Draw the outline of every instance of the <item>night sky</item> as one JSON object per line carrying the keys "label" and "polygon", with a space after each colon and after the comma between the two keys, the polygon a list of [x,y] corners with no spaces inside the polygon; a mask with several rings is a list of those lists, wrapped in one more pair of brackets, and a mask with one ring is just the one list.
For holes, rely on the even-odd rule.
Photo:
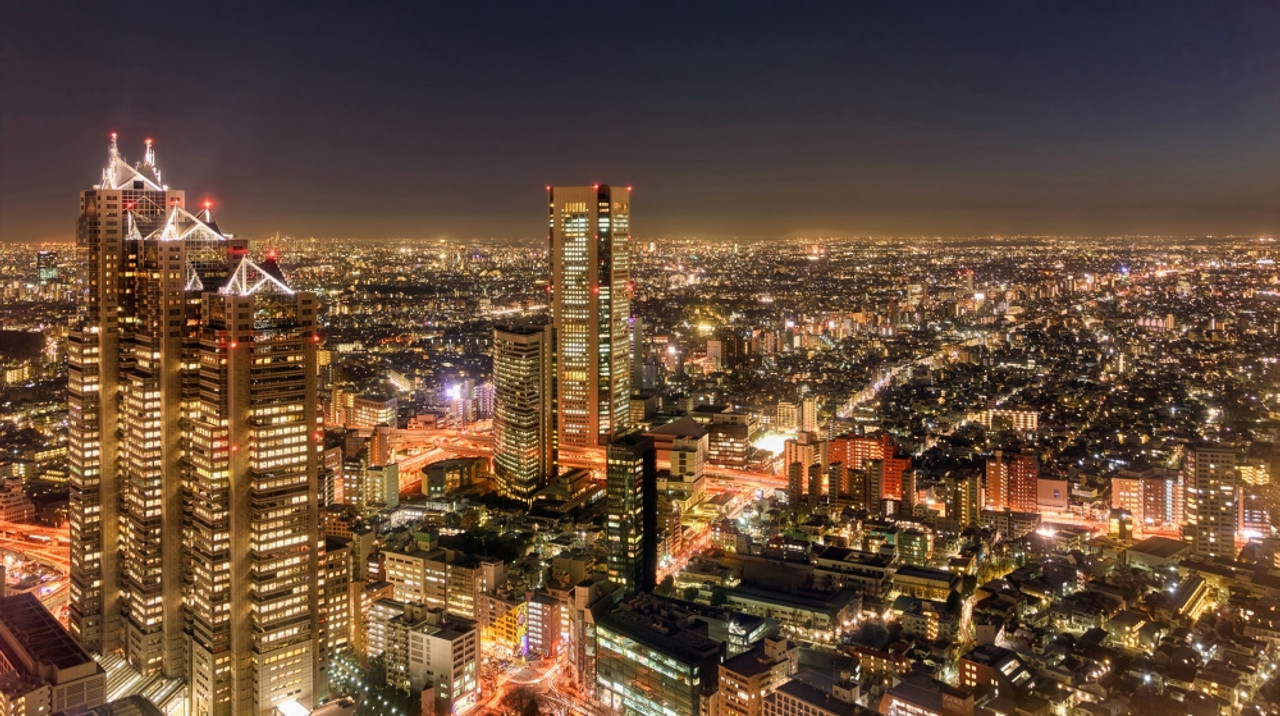
{"label": "night sky", "polygon": [[222,229],[256,238],[270,234],[365,237],[538,238],[545,230],[544,184],[634,184],[634,233],[641,238],[676,236],[763,238],[826,235],[1146,234],[1251,234],[1280,232],[1280,2],[963,2],[695,3],[593,2],[309,3],[268,0],[256,3],[15,2],[0,11],[0,240],[72,240],[79,192],[98,181],[110,131],[118,131],[126,158],[139,160],[143,138],[153,136],[166,183],[187,190],[188,202],[212,198]]}

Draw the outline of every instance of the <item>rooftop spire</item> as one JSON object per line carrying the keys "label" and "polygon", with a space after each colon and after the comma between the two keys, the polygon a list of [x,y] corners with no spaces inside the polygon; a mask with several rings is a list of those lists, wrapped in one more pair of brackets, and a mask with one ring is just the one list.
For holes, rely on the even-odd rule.
{"label": "rooftop spire", "polygon": [[103,174],[101,186],[105,188],[110,188],[114,186],[114,169],[116,165],[120,160],[119,152],[117,142],[117,133],[113,132],[110,135],[110,140],[108,148],[108,162],[103,170]]}
{"label": "rooftop spire", "polygon": [[197,214],[197,218],[216,232],[220,232],[217,226],[211,210],[212,202],[206,199],[202,204],[201,211]]}
{"label": "rooftop spire", "polygon": [[160,170],[156,164],[156,157],[152,139],[148,137],[145,141],[145,147],[144,164],[150,168],[154,174],[156,183],[161,184],[162,182]]}
{"label": "rooftop spire", "polygon": [[108,160],[103,170],[101,183],[94,188],[111,189],[121,189],[135,186],[138,182],[142,182],[144,188],[154,191],[160,191],[166,188],[161,182],[160,171],[154,166],[155,156],[152,140],[147,139],[145,161],[131,166],[121,154],[117,143],[118,135],[112,131],[108,148]]}

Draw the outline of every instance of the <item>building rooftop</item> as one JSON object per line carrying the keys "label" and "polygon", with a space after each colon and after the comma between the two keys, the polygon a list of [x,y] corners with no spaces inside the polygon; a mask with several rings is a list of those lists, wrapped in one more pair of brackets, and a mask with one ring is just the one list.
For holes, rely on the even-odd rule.
{"label": "building rooftop", "polygon": [[856,712],[853,704],[843,703],[827,692],[801,680],[792,679],[779,686],[777,690],[791,697],[830,712],[841,714],[852,714]]}
{"label": "building rooftop", "polygon": [[11,663],[46,665],[62,670],[93,663],[93,659],[67,632],[32,593],[24,593],[0,599],[0,647],[6,651],[21,650],[22,654],[12,654]]}
{"label": "building rooftop", "polygon": [[680,417],[662,426],[648,431],[648,434],[668,436],[700,438],[707,435],[707,431],[705,427],[689,417]]}
{"label": "building rooftop", "polygon": [[686,625],[660,615],[639,612],[624,607],[607,612],[597,619],[600,626],[608,628],[633,640],[644,646],[675,657],[689,664],[699,664],[709,659],[717,659],[723,652],[723,644],[713,640]]}
{"label": "building rooftop", "polygon": [[763,645],[758,645],[750,650],[724,661],[723,666],[729,671],[747,677],[751,677],[769,671],[777,664],[766,657]]}
{"label": "building rooftop", "polygon": [[142,695],[135,694],[83,712],[83,716],[164,716],[164,712]]}
{"label": "building rooftop", "polygon": [[1131,546],[1128,551],[1144,554],[1163,559],[1171,558],[1184,552],[1189,551],[1190,547],[1189,543],[1180,540],[1157,536],[1153,536]]}
{"label": "building rooftop", "polygon": [[819,610],[832,614],[847,607],[860,597],[855,589],[847,587],[834,592],[800,591],[786,592],[759,585],[744,582],[729,590],[729,594],[757,601],[766,602],[781,606],[806,608],[812,610]]}
{"label": "building rooftop", "polygon": [[903,565],[898,567],[895,574],[903,576],[921,579],[928,579],[949,582],[956,577],[954,574],[948,571],[927,567],[912,565]]}

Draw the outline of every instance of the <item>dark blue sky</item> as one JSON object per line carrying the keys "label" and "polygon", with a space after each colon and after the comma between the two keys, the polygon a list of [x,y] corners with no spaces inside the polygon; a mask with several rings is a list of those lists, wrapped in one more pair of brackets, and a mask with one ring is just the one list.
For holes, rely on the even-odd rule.
{"label": "dark blue sky", "polygon": [[600,182],[634,185],[634,231],[641,237],[681,235],[760,237],[825,234],[1161,233],[1270,233],[1280,230],[1280,4],[1273,2],[1018,2],[655,3],[651,2],[369,3],[7,3],[0,19],[0,239],[72,238],[78,191],[97,181],[109,131],[119,131],[127,158],[139,158],[142,138],[153,136],[166,180],[193,199],[213,198],[223,228],[256,237],[275,232],[317,236],[536,237],[543,233],[543,185]]}

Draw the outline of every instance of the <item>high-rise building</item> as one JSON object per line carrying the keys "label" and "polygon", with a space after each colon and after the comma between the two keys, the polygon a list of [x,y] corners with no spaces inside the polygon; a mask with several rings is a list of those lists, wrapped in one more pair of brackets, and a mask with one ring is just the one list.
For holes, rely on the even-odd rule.
{"label": "high-rise building", "polygon": [[708,432],[704,426],[690,418],[684,417],[646,432],[654,441],[658,463],[667,468],[666,478],[659,477],[660,489],[665,482],[665,491],[673,498],[691,505],[700,501],[704,495],[706,487],[703,480],[709,443]]}
{"label": "high-rise building", "polygon": [[368,444],[368,462],[371,467],[383,467],[393,463],[393,455],[390,425],[381,424],[373,428]]}
{"label": "high-rise building", "polygon": [[481,657],[479,629],[474,621],[454,616],[439,608],[430,609],[408,606],[404,614],[391,621],[391,642],[387,657],[388,681],[403,689],[419,691],[429,687],[434,697],[434,712],[442,714],[463,712],[480,698],[480,669]]}
{"label": "high-rise building", "polygon": [[1136,522],[1141,526],[1144,522],[1145,504],[1143,498],[1143,478],[1139,475],[1129,475],[1122,471],[1110,479],[1111,493],[1111,509],[1121,509],[1126,510],[1133,515]]}
{"label": "high-rise building", "polygon": [[1040,465],[1033,455],[1022,453],[1015,456],[1010,460],[1005,459],[1002,451],[997,450],[994,455],[986,464],[986,508],[994,510],[1008,510],[1031,513],[1038,512],[1037,502]]}
{"label": "high-rise building", "polygon": [[649,347],[644,328],[644,322],[640,316],[632,315],[629,320],[630,344],[630,354],[631,386],[632,390],[644,390],[644,364],[649,355]]}
{"label": "high-rise building", "polygon": [[1040,474],[1040,468],[1038,460],[1032,455],[1026,454],[1018,454],[1011,462],[1008,469],[1008,506],[1010,510],[1029,513],[1038,511],[1038,489]]}
{"label": "high-rise building", "polygon": [[818,414],[821,403],[820,397],[812,396],[805,396],[800,403],[799,418],[799,429],[805,431],[816,432],[818,429]]}
{"label": "high-rise building", "polygon": [[198,215],[185,211],[183,194],[163,186],[149,140],[145,161],[132,167],[119,156],[113,137],[102,183],[82,194],[78,241],[85,258],[80,315],[69,334],[71,584],[70,628],[88,652],[120,651],[139,672],[188,680],[192,714],[259,714],[286,700],[314,701],[319,557],[316,412],[315,297],[289,289],[272,256],[259,265],[247,257],[248,242],[221,233],[207,205]]}
{"label": "high-rise building", "polygon": [[274,705],[290,699],[313,704],[317,684],[319,583],[321,549],[318,521],[318,466],[322,435],[318,428],[315,360],[317,303],[314,295],[289,289],[271,255],[262,265],[243,257],[231,277],[217,293],[205,293],[197,355],[199,390],[189,420],[186,497],[191,515],[182,533],[188,590],[186,616],[191,714],[269,714]]}
{"label": "high-rise building", "polygon": [[[90,653],[125,649],[126,590],[122,589],[125,537],[121,532],[122,466],[118,428],[123,422],[121,386],[133,356],[130,334],[135,321],[135,294],[132,286],[142,238],[163,227],[172,210],[183,214],[184,193],[162,184],[153,149],[148,139],[144,162],[131,166],[119,153],[113,133],[101,182],[81,195],[76,247],[84,259],[84,272],[79,278],[80,312],[68,335],[68,352],[70,579],[70,630]],[[136,664],[162,664],[169,675],[181,675],[175,656],[182,640],[175,635],[163,644],[171,658],[146,650],[142,639],[127,644],[130,660]],[[181,622],[174,613],[179,597],[165,601],[169,627]],[[133,616],[158,625],[163,618],[144,614]],[[164,566],[176,566],[176,556],[159,556]],[[158,511],[172,514],[173,504],[170,499]],[[178,305],[176,318],[180,323],[188,309]],[[134,582],[153,579],[135,575]]]}
{"label": "high-rise building", "polygon": [[55,251],[42,250],[37,252],[36,257],[37,280],[39,285],[43,286],[55,281],[59,278],[58,255]]}
{"label": "high-rise building", "polygon": [[603,444],[628,426],[631,380],[629,364],[630,271],[628,257],[630,206],[630,189],[621,190],[605,185],[549,188],[549,240],[552,269],[551,308],[556,339],[557,425],[559,446],[575,448]]}
{"label": "high-rise building", "polygon": [[[810,502],[816,504],[821,496],[821,478],[825,476],[828,463],[828,442],[819,439],[816,433],[808,431],[800,431],[796,438],[787,440],[784,445],[783,466],[787,472],[789,483],[789,498],[797,504],[802,494],[808,494]],[[808,490],[804,490],[804,484],[808,484]]]}
{"label": "high-rise building", "polygon": [[840,435],[830,441],[829,452],[830,458],[833,462],[838,461],[842,463],[850,470],[862,469],[867,461],[893,458],[896,454],[896,446],[891,435],[882,432],[878,437],[857,436],[849,434]]}
{"label": "high-rise building", "polygon": [[607,446],[607,500],[606,537],[608,545],[608,572],[610,579],[622,585],[627,592],[650,591],[655,584],[657,559],[657,515],[656,452],[653,438],[634,432],[614,438]]}
{"label": "high-rise building", "polygon": [[1239,478],[1236,451],[1216,445],[1196,445],[1188,448],[1183,461],[1183,481],[1186,488],[1187,529],[1197,555],[1235,557],[1235,534],[1238,521]]}
{"label": "high-rise building", "polygon": [[510,498],[531,502],[534,494],[545,486],[549,477],[554,473],[554,450],[552,378],[552,331],[549,324],[495,327],[493,340],[494,406],[493,429],[493,461],[499,492]]}
{"label": "high-rise building", "polygon": [[762,716],[765,698],[797,671],[798,649],[794,643],[779,638],[767,638],[751,650],[727,659],[719,665],[718,711],[723,716]]}
{"label": "high-rise building", "polygon": [[889,452],[879,463],[879,480],[880,490],[879,495],[881,500],[894,500],[903,501],[904,476],[911,469],[911,458],[906,456],[897,456]]}
{"label": "high-rise building", "polygon": [[987,461],[985,471],[985,496],[986,500],[985,509],[1000,510],[1008,509],[1009,475],[1009,465],[1003,458],[1002,451],[996,450],[993,458]]}
{"label": "high-rise building", "polygon": [[780,431],[789,431],[798,429],[800,425],[800,412],[801,408],[796,403],[789,401],[780,401],[777,406],[776,410],[774,427]]}
{"label": "high-rise building", "polygon": [[948,516],[954,518],[961,527],[971,527],[981,523],[981,513],[986,503],[985,488],[982,476],[974,473],[953,480],[951,484],[951,499],[948,505]]}

